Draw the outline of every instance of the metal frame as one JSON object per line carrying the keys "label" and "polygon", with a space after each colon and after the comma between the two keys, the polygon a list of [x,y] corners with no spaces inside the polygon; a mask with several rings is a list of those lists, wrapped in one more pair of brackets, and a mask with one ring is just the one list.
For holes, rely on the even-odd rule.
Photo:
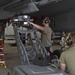
{"label": "metal frame", "polygon": [[[36,29],[34,28],[26,30],[20,30],[18,26],[17,25],[16,26],[14,22],[13,25],[13,26],[15,34],[16,41],[18,49],[20,54],[21,60],[23,65],[27,65],[25,64],[30,65],[30,61],[32,60],[33,61],[38,53],[36,47],[35,47],[35,43],[34,44],[33,40],[31,36],[32,32],[34,36],[34,39],[38,48],[39,54],[40,54],[44,57],[42,58],[46,58],[47,54],[47,52],[45,48],[41,42],[37,35]],[[25,48],[27,47],[23,44],[21,39],[20,38],[19,32],[20,33],[26,34],[26,38],[27,36],[28,33],[29,35],[29,37],[28,38],[31,44],[31,49],[29,48]],[[24,40],[26,41],[27,39]],[[29,57],[30,57],[30,58],[29,59]]]}

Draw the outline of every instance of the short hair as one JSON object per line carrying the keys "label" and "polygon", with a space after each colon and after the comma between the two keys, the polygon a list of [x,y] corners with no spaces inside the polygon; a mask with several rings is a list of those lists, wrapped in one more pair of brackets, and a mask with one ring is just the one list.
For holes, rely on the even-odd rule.
{"label": "short hair", "polygon": [[75,37],[75,32],[71,32],[71,36],[74,37]]}

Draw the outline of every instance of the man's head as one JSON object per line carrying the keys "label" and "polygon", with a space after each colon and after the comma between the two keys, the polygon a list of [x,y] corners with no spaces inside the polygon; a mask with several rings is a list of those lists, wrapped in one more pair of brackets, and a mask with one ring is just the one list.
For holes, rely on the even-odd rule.
{"label": "man's head", "polygon": [[73,32],[71,33],[72,43],[75,43],[75,32]]}
{"label": "man's head", "polygon": [[43,20],[43,25],[45,26],[49,26],[51,23],[51,19],[50,21],[49,17],[45,17]]}

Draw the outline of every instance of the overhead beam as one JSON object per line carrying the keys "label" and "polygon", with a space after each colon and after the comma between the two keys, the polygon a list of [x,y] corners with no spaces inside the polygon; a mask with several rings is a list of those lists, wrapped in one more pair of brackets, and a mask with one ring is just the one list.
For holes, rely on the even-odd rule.
{"label": "overhead beam", "polygon": [[27,14],[39,11],[39,10],[35,4],[36,3],[29,3],[27,7],[23,9],[22,13],[27,13]]}
{"label": "overhead beam", "polygon": [[38,2],[39,7],[40,6],[45,5],[50,3],[62,1],[63,0],[42,0]]}

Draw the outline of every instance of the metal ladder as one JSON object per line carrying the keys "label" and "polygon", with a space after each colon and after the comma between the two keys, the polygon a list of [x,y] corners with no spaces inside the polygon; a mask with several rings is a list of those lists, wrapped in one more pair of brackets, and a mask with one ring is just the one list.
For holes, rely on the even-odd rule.
{"label": "metal ladder", "polygon": [[2,67],[6,68],[6,64],[4,51],[4,47],[3,38],[0,38],[0,66],[4,66]]}
{"label": "metal ladder", "polygon": [[[33,28],[33,29],[31,29],[30,30],[28,29],[28,30],[21,30],[19,28],[17,25],[13,24],[14,32],[15,32],[15,39],[16,39],[17,46],[20,54],[21,60],[23,65],[30,65],[30,60],[32,60],[32,62],[35,57],[36,57],[37,52],[34,44],[31,37],[32,32],[34,34],[34,37],[37,44],[38,45],[38,48],[39,50],[42,55],[45,58],[47,56],[47,52],[45,48],[39,39],[37,35],[36,30]],[[29,34],[29,39],[31,43],[32,48],[31,49],[29,49],[24,46],[20,38],[20,36],[19,33],[27,34],[26,35]],[[28,53],[28,51],[30,52]],[[31,54],[31,52],[33,53]],[[31,57],[31,59],[29,57]],[[34,54],[32,55],[32,54]]]}

